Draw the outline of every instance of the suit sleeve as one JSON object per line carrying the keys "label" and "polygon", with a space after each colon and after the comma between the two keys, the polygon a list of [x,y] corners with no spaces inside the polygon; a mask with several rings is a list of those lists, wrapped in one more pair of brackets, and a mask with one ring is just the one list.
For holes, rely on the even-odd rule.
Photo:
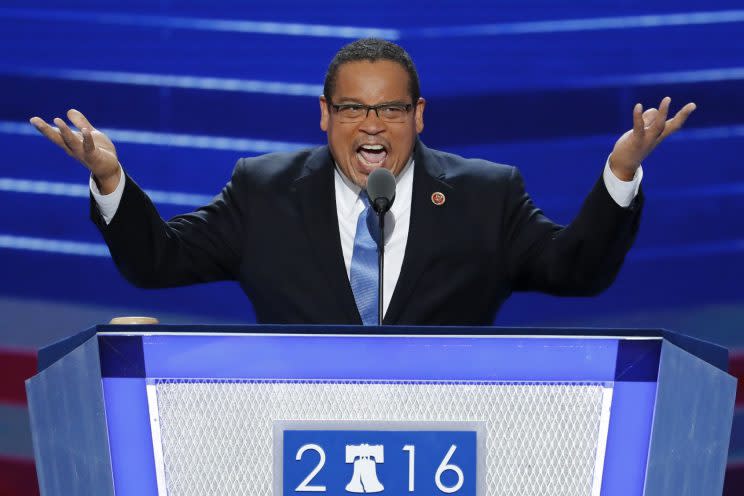
{"label": "suit sleeve", "polygon": [[91,218],[101,232],[110,250],[114,263],[125,278],[137,287],[152,288],[171,287],[203,282],[235,279],[241,260],[241,245],[247,217],[247,202],[241,186],[244,181],[241,177],[239,161],[229,182],[210,204],[200,208],[193,212],[164,221],[145,192],[128,175],[120,204],[111,222],[107,226],[91,198]]}
{"label": "suit sleeve", "polygon": [[614,280],[622,265],[625,255],[632,245],[638,230],[643,202],[643,194],[641,190],[628,208],[621,207],[610,197],[601,175],[584,202],[576,218],[567,226],[558,225],[549,220],[534,204],[525,191],[523,180],[517,169],[513,169],[510,177],[505,210],[504,249],[507,256],[510,277],[513,289],[519,291],[540,291],[562,296],[581,296],[597,294],[607,288]]}

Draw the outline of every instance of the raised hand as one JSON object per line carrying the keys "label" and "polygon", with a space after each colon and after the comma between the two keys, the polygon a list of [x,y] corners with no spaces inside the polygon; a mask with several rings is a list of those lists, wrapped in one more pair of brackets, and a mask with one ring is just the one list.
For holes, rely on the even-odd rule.
{"label": "raised hand", "polygon": [[671,98],[666,96],[661,102],[658,110],[652,107],[644,112],[641,103],[636,104],[633,111],[633,128],[621,136],[614,146],[610,159],[610,168],[617,177],[626,181],[632,180],[642,161],[650,154],[653,149],[667,137],[681,128],[689,116],[696,108],[695,103],[688,103],[674,115],[672,119],[667,119]]}
{"label": "raised hand", "polygon": [[115,147],[110,139],[103,133],[94,128],[84,115],[75,109],[71,109],[66,113],[69,120],[79,131],[71,129],[63,119],[56,117],[53,121],[56,127],[51,126],[39,117],[30,118],[30,123],[42,134],[65,151],[69,155],[77,160],[90,170],[101,193],[107,194],[113,191],[119,182],[121,171]]}

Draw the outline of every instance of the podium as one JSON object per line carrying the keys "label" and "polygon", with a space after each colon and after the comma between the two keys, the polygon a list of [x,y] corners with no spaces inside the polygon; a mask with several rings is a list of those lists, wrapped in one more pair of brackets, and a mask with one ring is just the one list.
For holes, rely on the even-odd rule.
{"label": "podium", "polygon": [[627,496],[632,495],[714,495],[722,492],[737,381],[727,373],[727,351],[712,344],[662,330],[453,328],[320,326],[120,326],[100,325],[39,351],[39,373],[26,384],[41,495],[299,495],[402,494]]}

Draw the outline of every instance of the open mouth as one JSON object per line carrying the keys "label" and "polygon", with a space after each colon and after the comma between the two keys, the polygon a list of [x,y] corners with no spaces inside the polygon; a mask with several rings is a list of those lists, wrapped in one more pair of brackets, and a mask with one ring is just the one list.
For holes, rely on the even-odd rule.
{"label": "open mouth", "polygon": [[370,145],[366,144],[361,146],[357,150],[357,157],[362,164],[369,168],[381,167],[387,157],[387,149],[382,145],[378,144]]}

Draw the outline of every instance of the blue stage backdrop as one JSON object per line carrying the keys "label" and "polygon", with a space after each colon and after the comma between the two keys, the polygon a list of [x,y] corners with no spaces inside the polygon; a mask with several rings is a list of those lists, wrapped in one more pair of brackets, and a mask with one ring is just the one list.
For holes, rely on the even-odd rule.
{"label": "blue stage backdrop", "polygon": [[[699,105],[685,129],[665,142],[644,164],[647,204],[638,240],[613,288],[591,300],[515,294],[495,322],[506,325],[566,325],[665,327],[696,334],[734,348],[744,346],[744,168],[740,164],[744,149],[744,6],[740,0],[713,0],[705,4],[688,0],[637,1],[467,0],[443,3],[383,0],[353,4],[324,1],[161,0],[95,1],[4,0],[0,6],[0,143],[3,156],[0,172],[0,314],[0,347],[30,349],[117,315],[147,313],[167,323],[254,322],[252,307],[235,283],[220,283],[183,289],[139,290],[122,281],[88,215],[87,171],[41,137],[26,121],[35,114],[49,120],[74,106],[114,139],[123,167],[150,193],[165,218],[206,203],[224,185],[238,157],[322,144],[317,101],[327,64],[338,48],[358,37],[375,36],[401,43],[417,62],[427,106],[424,142],[430,147],[519,166],[534,200],[556,221],[569,222],[600,173],[616,139],[630,127],[634,102],[655,107],[664,95],[672,96],[674,111],[689,100]],[[0,455],[28,456],[25,439],[0,444]],[[0,419],[13,417],[23,431],[23,415],[0,403]],[[743,438],[731,453],[744,459]]]}

